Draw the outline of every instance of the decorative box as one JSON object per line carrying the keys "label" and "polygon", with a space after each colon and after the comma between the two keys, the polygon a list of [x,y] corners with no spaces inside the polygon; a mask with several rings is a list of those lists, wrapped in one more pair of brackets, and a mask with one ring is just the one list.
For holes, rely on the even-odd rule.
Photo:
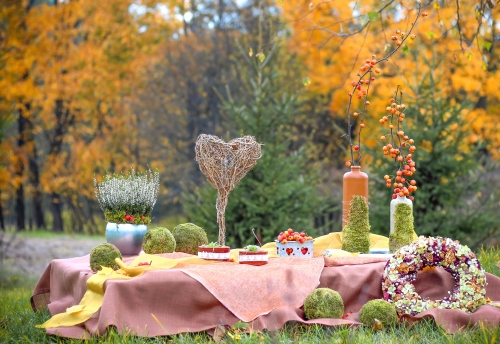
{"label": "decorative box", "polygon": [[268,251],[263,250],[261,251],[247,251],[243,250],[239,252],[239,263],[241,264],[256,265],[263,265],[268,263]]}
{"label": "decorative box", "polygon": [[198,257],[203,259],[212,260],[229,260],[230,256],[230,248],[229,246],[219,247],[207,247],[199,246],[198,249]]}
{"label": "decorative box", "polygon": [[300,241],[288,241],[285,245],[276,240],[277,253],[280,257],[313,258],[314,254],[313,249],[313,244],[314,240],[310,240],[303,242],[305,243],[300,243]]}

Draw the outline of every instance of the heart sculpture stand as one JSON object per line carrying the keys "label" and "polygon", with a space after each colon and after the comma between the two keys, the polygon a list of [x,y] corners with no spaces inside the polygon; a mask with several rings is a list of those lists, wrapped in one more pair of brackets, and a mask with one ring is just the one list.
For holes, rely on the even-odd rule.
{"label": "heart sculpture stand", "polygon": [[250,170],[256,165],[257,161],[261,156],[261,145],[251,136],[245,136],[241,138],[234,139],[227,143],[215,136],[211,135],[201,134],[197,139],[195,148],[196,160],[198,163],[201,171],[218,192],[218,196],[216,202],[217,216],[217,220],[219,227],[219,234],[218,243],[223,246],[225,245],[225,235],[226,231],[225,222],[225,210],[227,205],[229,193]]}

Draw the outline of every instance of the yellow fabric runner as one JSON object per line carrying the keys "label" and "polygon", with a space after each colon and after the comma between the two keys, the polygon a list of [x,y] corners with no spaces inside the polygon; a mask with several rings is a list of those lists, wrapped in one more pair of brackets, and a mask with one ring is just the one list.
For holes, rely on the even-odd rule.
{"label": "yellow fabric runner", "polygon": [[[93,314],[99,310],[102,305],[104,296],[104,283],[109,279],[130,279],[141,275],[147,270],[160,270],[173,268],[178,265],[195,264],[210,264],[219,263],[216,261],[205,260],[197,257],[189,257],[177,259],[171,259],[153,255],[143,254],[135,258],[128,266],[120,261],[120,270],[114,271],[110,268],[103,267],[101,271],[90,277],[87,281],[87,290],[79,304],[68,308],[65,313],[57,314],[43,324],[35,327],[42,328],[67,327],[82,323],[89,319]],[[341,249],[342,232],[334,232],[329,234],[316,238],[314,242],[314,257],[320,257],[326,249]],[[371,248],[388,248],[389,238],[380,235],[370,234],[371,244]],[[276,245],[274,241],[261,247],[269,252],[269,258],[275,258],[279,256],[276,253]],[[238,259],[239,249],[231,250],[230,257],[235,263]],[[140,262],[151,262],[151,266],[136,266]],[[345,252],[345,256],[351,256],[352,254]]]}

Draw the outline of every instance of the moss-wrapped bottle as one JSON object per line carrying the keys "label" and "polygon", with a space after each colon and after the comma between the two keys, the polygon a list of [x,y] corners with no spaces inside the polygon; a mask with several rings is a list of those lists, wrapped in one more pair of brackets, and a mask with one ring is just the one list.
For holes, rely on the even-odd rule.
{"label": "moss-wrapped bottle", "polygon": [[414,219],[412,213],[413,210],[411,201],[405,197],[399,197],[399,196],[391,202],[391,230],[389,238],[389,249],[392,254],[402,247],[409,244],[413,241],[414,225]]}
{"label": "moss-wrapped bottle", "polygon": [[390,204],[390,233],[394,233],[395,229],[395,219],[394,215],[396,210],[396,205],[403,203],[409,205],[413,209],[413,205],[411,200],[405,196],[400,196],[398,195],[394,200],[393,198]]}
{"label": "moss-wrapped bottle", "polygon": [[349,215],[349,208],[354,196],[356,195],[365,197],[368,202],[369,191],[368,182],[368,175],[361,171],[361,166],[351,166],[351,171],[344,174],[343,179],[343,196],[342,203],[343,207],[342,212],[342,228],[347,224]]}
{"label": "moss-wrapped bottle", "polygon": [[368,203],[366,198],[358,195],[355,195],[350,203],[348,220],[342,231],[343,236],[342,239],[342,249],[349,252],[369,253],[370,243],[370,235],[369,212]]}

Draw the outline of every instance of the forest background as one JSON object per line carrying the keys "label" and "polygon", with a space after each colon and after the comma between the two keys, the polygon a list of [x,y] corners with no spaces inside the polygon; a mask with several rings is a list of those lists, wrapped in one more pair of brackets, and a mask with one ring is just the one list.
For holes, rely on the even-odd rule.
{"label": "forest background", "polygon": [[152,226],[191,220],[207,230],[210,242],[216,240],[215,190],[208,184],[194,160],[194,144],[199,133],[214,134],[226,140],[243,135],[254,135],[263,145],[263,158],[230,195],[226,216],[228,243],[238,246],[254,242],[250,231],[253,227],[264,241],[270,241],[278,232],[290,227],[316,235],[341,230],[341,182],[347,155],[347,94],[363,60],[374,54],[381,57],[395,47],[391,37],[397,29],[408,31],[420,5],[430,15],[419,19],[413,33],[417,35],[381,66],[382,72],[370,90],[370,113],[364,119],[362,168],[370,177],[370,220],[373,232],[388,235],[389,207],[392,191],[385,187],[384,175],[394,173],[394,164],[383,155],[380,137],[384,132],[378,122],[399,84],[408,107],[405,128],[416,141],[417,189],[414,205],[415,229],[418,234],[450,236],[474,247],[500,243],[499,107],[500,3],[492,0],[457,1],[371,0],[348,1],[252,0],[110,0],[106,1],[4,0],[0,2],[0,229],[10,231],[44,230],[93,234],[104,232],[105,223],[94,194],[93,176],[99,178],[107,172],[127,172],[132,165],[143,171],[149,166],[159,169],[162,183]]}

